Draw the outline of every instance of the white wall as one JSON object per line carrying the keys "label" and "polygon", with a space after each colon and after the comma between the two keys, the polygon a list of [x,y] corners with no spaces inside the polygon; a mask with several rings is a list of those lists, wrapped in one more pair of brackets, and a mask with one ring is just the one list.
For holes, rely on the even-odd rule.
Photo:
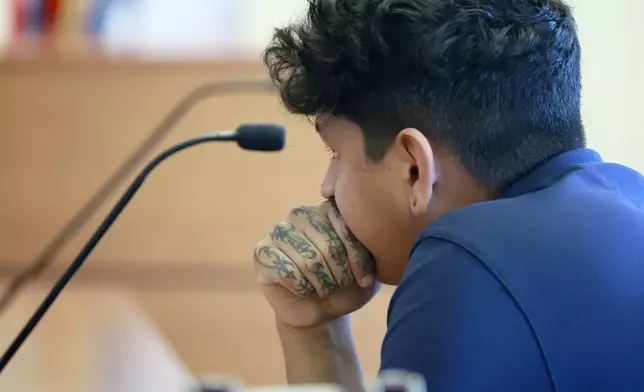
{"label": "white wall", "polygon": [[[644,126],[640,118],[644,111],[644,0],[568,0],[574,8],[583,48],[583,114],[590,146],[596,149],[608,160],[626,164],[644,172]],[[284,23],[305,10],[307,0],[246,0],[249,6],[245,12],[250,12],[248,30],[248,41],[261,48],[269,40],[273,26]]]}
{"label": "white wall", "polygon": [[644,33],[644,3],[640,0],[574,0],[570,2],[575,9],[583,50],[583,114],[590,146],[596,149],[608,160],[624,163],[644,173],[644,128],[641,118],[644,111],[642,95],[644,91]]}
{"label": "white wall", "polygon": [[11,37],[13,28],[13,21],[12,8],[10,2],[4,0],[0,0],[0,51],[3,50]]}
{"label": "white wall", "polygon": [[246,25],[246,41],[253,46],[263,48],[270,39],[274,28],[284,25],[293,19],[303,14],[307,8],[308,0],[243,0],[247,5],[244,11],[245,17],[248,21]]}

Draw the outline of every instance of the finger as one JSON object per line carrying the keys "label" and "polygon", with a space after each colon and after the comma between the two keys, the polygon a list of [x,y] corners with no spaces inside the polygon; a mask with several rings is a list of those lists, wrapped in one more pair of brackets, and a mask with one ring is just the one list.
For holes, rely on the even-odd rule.
{"label": "finger", "polygon": [[298,296],[307,297],[315,294],[315,289],[302,273],[295,263],[291,260],[268,239],[259,243],[255,249],[255,268],[259,283],[264,285],[273,284],[278,284],[286,288]]}
{"label": "finger", "polygon": [[354,276],[359,285],[364,288],[372,286],[375,282],[375,264],[372,255],[366,248],[355,236],[346,225],[339,212],[336,208],[328,207],[328,217],[335,231],[339,233],[339,237],[345,246],[347,251],[349,261],[349,265]]}
{"label": "finger", "polygon": [[303,234],[296,231],[295,227],[292,223],[284,222],[277,225],[275,229],[271,234],[271,238],[274,244],[278,246],[295,264],[299,266],[302,273],[315,288],[320,297],[328,296],[336,292],[339,287],[328,267],[322,255],[319,251]]}
{"label": "finger", "polygon": [[355,280],[351,271],[346,248],[331,224],[325,211],[320,210],[318,207],[299,207],[291,211],[290,219],[300,230],[314,245],[322,254],[333,276],[340,287],[347,287],[353,285]]}

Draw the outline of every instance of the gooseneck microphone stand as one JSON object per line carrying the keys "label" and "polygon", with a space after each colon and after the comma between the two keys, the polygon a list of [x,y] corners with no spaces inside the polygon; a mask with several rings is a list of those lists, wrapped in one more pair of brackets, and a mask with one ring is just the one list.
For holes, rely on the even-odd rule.
{"label": "gooseneck microphone stand", "polygon": [[0,359],[0,373],[2,372],[52,305],[61,292],[81,267],[90,254],[137,192],[148,176],[161,162],[178,152],[203,143],[225,141],[236,141],[240,147],[250,150],[263,151],[279,151],[284,147],[285,133],[281,126],[268,124],[257,124],[253,125],[242,125],[234,132],[226,132],[216,133],[194,138],[167,149],[151,161],[138,175],[112,209],[72,263],[61,276],[37,309],[7,349]]}
{"label": "gooseneck microphone stand", "polygon": [[212,82],[198,87],[181,100],[152,131],[147,137],[120,165],[88,200],[54,236],[50,242],[41,250],[27,268],[11,281],[0,299],[0,316],[24,284],[37,277],[50,265],[59,252],[98,209],[112,193],[156,146],[173,130],[178,123],[196,104],[209,97],[235,93],[268,93],[274,91],[274,86],[270,81],[262,80],[242,80],[238,81],[226,81]]}

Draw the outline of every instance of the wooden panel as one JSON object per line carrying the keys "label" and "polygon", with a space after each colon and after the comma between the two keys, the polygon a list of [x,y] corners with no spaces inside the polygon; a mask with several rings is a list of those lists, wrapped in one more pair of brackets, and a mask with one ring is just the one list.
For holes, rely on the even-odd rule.
{"label": "wooden panel", "polygon": [[[272,385],[286,383],[281,349],[275,329],[273,313],[259,290],[241,290],[227,289],[214,291],[206,290],[150,291],[138,294],[140,302],[171,342],[189,369],[197,375],[217,374],[241,378],[247,385]],[[391,289],[385,289],[369,304],[353,316],[354,331],[359,353],[366,376],[370,379],[376,376],[380,363],[380,350],[386,327],[386,310],[391,294]]]}
{"label": "wooden panel", "polygon": [[[12,262],[29,260],[161,119],[175,103],[196,86],[210,80],[263,76],[265,70],[254,65],[116,63],[110,66],[90,63],[44,65],[37,63],[22,64],[18,62],[0,66],[0,177],[0,261]],[[230,129],[243,122],[271,121],[288,126],[288,148],[281,154],[264,154],[241,151],[233,145],[209,145],[185,152],[162,165],[151,177],[94,254],[94,258],[103,262],[183,263],[248,262],[252,246],[294,206],[304,203],[317,203],[320,199],[318,192],[327,157],[310,126],[305,120],[286,115],[275,95],[237,95],[209,99],[196,107],[165,142],[166,146],[207,131]],[[98,215],[63,253],[60,259],[67,261],[74,255],[113,202],[114,196]]]}
{"label": "wooden panel", "polygon": [[[180,154],[164,164],[153,174],[74,281],[75,290],[112,290],[115,286],[136,290],[138,303],[167,338],[187,368],[199,375],[215,373],[241,377],[248,385],[273,384],[284,382],[283,364],[270,310],[253,281],[251,247],[296,205],[320,202],[319,187],[328,157],[307,120],[285,114],[275,95],[239,95],[208,99],[196,108],[162,145],[167,146],[203,132],[232,128],[241,122],[274,121],[288,126],[287,150],[278,154],[247,153],[231,145],[208,145]],[[0,276],[10,276],[34,256],[53,234],[151,130],[174,104],[196,86],[209,80],[264,76],[262,67],[244,64],[148,64],[132,62],[105,63],[88,61],[18,62],[0,64],[0,200]],[[386,307],[391,292],[387,291],[355,316],[355,331],[367,374],[374,375],[379,363],[380,343],[385,330]],[[61,254],[55,267],[48,270],[38,287],[49,285],[68,263],[114,201],[116,194]],[[42,334],[32,345],[56,348],[56,334]],[[22,369],[41,370],[34,358],[24,360]],[[68,342],[71,347],[85,347],[89,341],[81,336]],[[60,317],[63,306],[55,305],[52,318]]]}

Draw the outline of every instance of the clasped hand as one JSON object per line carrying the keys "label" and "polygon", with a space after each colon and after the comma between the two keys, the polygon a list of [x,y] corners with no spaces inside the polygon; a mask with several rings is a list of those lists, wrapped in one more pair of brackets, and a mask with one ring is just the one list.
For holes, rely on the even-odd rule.
{"label": "clasped hand", "polygon": [[286,220],[277,224],[269,236],[256,245],[254,255],[257,278],[267,299],[281,322],[294,327],[310,327],[353,312],[366,304],[377,291],[378,286],[375,282],[373,259],[367,250],[348,229],[338,211],[328,201],[317,207],[300,207],[293,209]]}

